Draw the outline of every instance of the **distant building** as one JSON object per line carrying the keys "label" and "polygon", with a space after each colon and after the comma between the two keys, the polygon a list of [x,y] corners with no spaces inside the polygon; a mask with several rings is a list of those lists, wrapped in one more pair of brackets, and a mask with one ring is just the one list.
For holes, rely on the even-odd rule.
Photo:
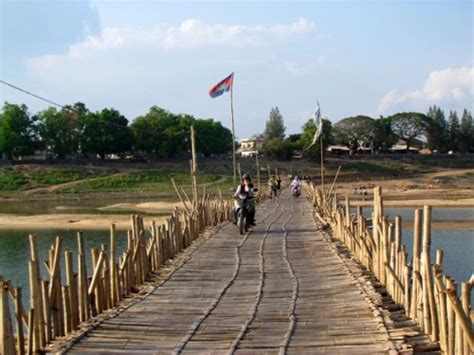
{"label": "distant building", "polygon": [[329,145],[326,149],[326,151],[332,154],[350,154],[350,150],[347,146],[339,145]]}
{"label": "distant building", "polygon": [[242,157],[251,157],[255,156],[261,152],[264,142],[264,140],[260,138],[245,138],[240,141],[241,144],[238,153],[240,153]]}
{"label": "distant building", "polygon": [[[407,144],[405,140],[400,138],[397,143],[392,146],[389,150],[394,153],[406,153],[407,151]],[[410,147],[408,153],[418,153],[425,148],[425,144],[422,140],[415,139],[411,142]]]}

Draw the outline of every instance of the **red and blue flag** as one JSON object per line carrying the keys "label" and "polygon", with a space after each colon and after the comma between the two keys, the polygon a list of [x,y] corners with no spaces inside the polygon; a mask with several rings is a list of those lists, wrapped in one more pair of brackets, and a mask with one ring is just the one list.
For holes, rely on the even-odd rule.
{"label": "red and blue flag", "polygon": [[225,92],[230,91],[232,88],[233,82],[233,78],[234,72],[214,86],[209,90],[209,94],[211,98],[215,98],[221,95]]}

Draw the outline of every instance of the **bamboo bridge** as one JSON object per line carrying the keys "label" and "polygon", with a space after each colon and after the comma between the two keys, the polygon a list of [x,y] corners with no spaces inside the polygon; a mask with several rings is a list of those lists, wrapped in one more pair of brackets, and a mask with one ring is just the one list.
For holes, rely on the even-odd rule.
{"label": "bamboo bridge", "polygon": [[[467,354],[474,349],[469,299],[470,284],[463,282],[461,299],[456,296],[454,281],[441,274],[442,256],[439,251],[436,263],[430,262],[430,208],[425,208],[422,222],[420,209],[415,214],[414,260],[408,260],[405,248],[401,243],[401,220],[390,222],[383,215],[383,203],[379,188],[375,190],[373,224],[370,228],[359,207],[355,216],[350,214],[350,201],[340,205],[336,196],[325,195],[308,185],[300,198],[293,198],[288,190],[278,198],[261,202],[257,209],[257,226],[241,237],[229,220],[229,203],[201,198],[198,216],[189,210],[175,213],[166,226],[152,226],[149,239],[139,218],[134,218],[129,238],[129,248],[117,261],[114,248],[114,230],[111,231],[111,249],[95,250],[94,270],[90,278],[81,261],[82,249],[78,252],[79,267],[76,273],[67,262],[72,256],[66,253],[67,284],[61,287],[59,245],[50,253],[50,282],[42,280],[36,272],[37,260],[32,247],[30,288],[33,287],[30,312],[25,311],[14,287],[3,280],[2,303],[2,350],[4,354],[44,352],[61,353],[246,354],[310,354],[325,353],[354,354],[439,352]],[[15,315],[10,318],[8,298],[14,301]],[[28,342],[23,328],[31,335]]]}

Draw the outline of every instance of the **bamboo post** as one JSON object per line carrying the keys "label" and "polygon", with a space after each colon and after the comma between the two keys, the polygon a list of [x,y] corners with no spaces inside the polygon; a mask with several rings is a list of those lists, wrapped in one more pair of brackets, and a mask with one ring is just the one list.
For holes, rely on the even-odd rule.
{"label": "bamboo post", "polygon": [[[260,192],[260,171],[259,162],[257,146],[257,140],[255,140],[256,154],[255,153],[256,161],[256,165],[257,183],[257,187]],[[222,200],[222,197],[219,198]]]}
{"label": "bamboo post", "polygon": [[115,258],[116,260],[116,231],[115,224],[111,224],[110,229],[110,254],[109,259],[110,257],[110,274],[111,296],[112,306],[116,306],[120,298],[119,292],[119,288],[117,283],[118,281],[117,268]]}
{"label": "bamboo post", "polygon": [[22,287],[16,287],[14,291],[15,299],[15,309],[16,331],[17,340],[16,343],[16,350],[17,354],[22,355],[25,353],[25,346],[23,326],[23,321],[24,311],[22,303]]}
{"label": "bamboo post", "polygon": [[71,331],[77,328],[79,323],[78,310],[78,294],[76,284],[74,277],[73,267],[72,260],[72,252],[66,250],[65,255],[66,277],[66,283],[68,287],[68,296],[70,304]]}
{"label": "bamboo post", "polygon": [[423,279],[423,288],[424,294],[426,293],[424,300],[426,306],[426,310],[425,319],[425,329],[427,334],[430,334],[431,341],[438,341],[438,337],[439,329],[438,325],[437,312],[435,308],[434,292],[433,288],[433,278],[430,258],[431,236],[431,206],[424,206],[423,217],[423,252],[424,270],[425,279]]}
{"label": "bamboo post", "polygon": [[48,294],[49,286],[49,282],[46,280],[42,280],[41,289],[42,294],[43,298],[43,308],[44,312],[43,315],[38,315],[43,317],[43,319],[45,326],[45,332],[46,342],[48,342],[53,338],[52,331],[51,316],[50,318],[49,300]]}
{"label": "bamboo post", "polygon": [[[194,208],[196,208],[198,199],[197,184],[196,171],[197,167],[196,162],[196,157],[195,138],[195,134],[194,125],[195,124],[191,125],[191,145],[192,157],[191,172],[193,191]],[[234,154],[234,158],[233,156],[234,162],[234,180],[235,178],[235,151]]]}
{"label": "bamboo post", "polygon": [[2,354],[7,355],[11,355],[15,354],[15,343],[13,329],[11,321],[10,310],[8,299],[8,292],[10,285],[8,281],[0,280],[0,349]]}
{"label": "bamboo post", "polygon": [[37,311],[36,323],[39,327],[40,346],[43,347],[46,345],[46,339],[44,326],[41,315],[44,313],[42,297],[41,288],[41,277],[39,263],[40,263],[39,259],[36,239],[36,235],[30,234],[29,236],[31,260],[34,262],[35,272],[36,277],[35,280],[35,302],[34,306]]}
{"label": "bamboo post", "polygon": [[[37,292],[38,294],[36,279],[37,281],[35,262],[30,260],[28,263],[29,267],[29,273],[30,295],[30,308],[37,309]],[[37,319],[36,319],[32,325],[32,333],[29,333],[29,336],[33,343],[32,347],[34,352],[38,352],[41,348],[40,337],[40,327],[39,323]],[[35,317],[35,318],[39,318],[40,317]]]}
{"label": "bamboo post", "polygon": [[69,286],[65,285],[67,286],[62,286],[62,296],[64,315],[64,334],[67,335],[72,331],[71,312],[70,297],[70,293]]}
{"label": "bamboo post", "polygon": [[[468,315],[471,313],[470,304],[470,297],[471,289],[472,285],[471,284],[467,282],[463,282],[461,285],[461,291],[462,307],[464,311],[465,314]],[[463,348],[465,353],[469,353],[470,351],[474,350],[474,347],[469,346],[469,336],[468,331],[464,331],[463,334]],[[472,323],[470,317],[468,317],[468,321],[467,324],[471,330],[472,328]]]}
{"label": "bamboo post", "polygon": [[415,283],[415,274],[420,272],[420,261],[421,239],[421,209],[415,209],[414,224],[413,245],[412,268],[412,278],[413,282],[411,302],[410,316],[412,319],[420,321],[417,314],[417,308],[419,301],[419,288],[417,287],[417,283]]}
{"label": "bamboo post", "polygon": [[90,305],[88,293],[88,285],[87,268],[85,258],[85,253],[83,237],[82,232],[79,231],[77,234],[78,252],[78,269],[79,277],[78,275],[79,303],[79,307],[80,321],[82,322],[88,320],[90,317]]}
{"label": "bamboo post", "polygon": [[[34,308],[30,308],[29,312],[28,323],[28,345],[27,354],[30,355],[36,352],[35,348],[34,347],[34,338],[33,334],[34,334],[35,314],[35,310]],[[4,352],[2,352],[6,355],[8,353]]]}

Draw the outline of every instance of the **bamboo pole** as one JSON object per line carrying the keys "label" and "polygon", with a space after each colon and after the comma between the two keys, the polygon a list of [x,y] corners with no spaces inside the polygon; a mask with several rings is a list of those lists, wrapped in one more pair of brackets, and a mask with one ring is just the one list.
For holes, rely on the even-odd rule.
{"label": "bamboo pole", "polygon": [[69,286],[65,285],[67,286],[62,286],[62,298],[63,302],[64,318],[64,334],[67,335],[72,331],[71,313],[70,294]]}
{"label": "bamboo pole", "polygon": [[[461,285],[461,291],[462,307],[466,315],[469,315],[471,311],[470,306],[470,297],[471,289],[472,285],[471,284],[467,282],[463,282]],[[474,347],[471,347],[469,343],[469,335],[468,333],[465,329],[463,332],[463,348],[465,353],[469,353],[469,352],[474,350]],[[468,322],[469,329],[472,329],[472,323],[470,317],[468,317]]]}
{"label": "bamboo pole", "polygon": [[425,331],[429,334],[432,341],[438,341],[438,335],[439,331],[437,315],[435,305],[433,285],[433,278],[430,258],[431,236],[431,206],[424,206],[423,215],[423,248],[424,272],[425,278],[423,281],[424,292],[426,292],[426,297],[424,300],[426,305],[426,309],[429,314],[425,315]]}
{"label": "bamboo pole", "polygon": [[38,254],[37,243],[37,238],[35,234],[30,234],[29,236],[31,260],[34,262],[36,279],[35,280],[36,285],[35,286],[36,293],[35,296],[35,302],[34,306],[37,310],[37,314],[36,321],[39,327],[40,346],[43,347],[46,345],[46,339],[44,326],[41,315],[44,313],[42,297],[41,288],[41,277],[39,263],[40,263]]}
{"label": "bamboo pole", "polygon": [[53,337],[52,332],[52,327],[50,314],[49,303],[49,297],[48,293],[49,287],[49,282],[46,280],[42,280],[41,289],[42,294],[43,298],[43,308],[44,312],[43,315],[38,315],[43,317],[43,319],[45,326],[45,334],[47,344]]}
{"label": "bamboo pole", "polygon": [[[34,308],[30,308],[29,312],[28,323],[28,343],[27,354],[30,355],[36,352],[35,348],[34,347],[34,338],[33,334],[34,334],[35,314],[35,310]],[[1,352],[6,355],[7,353],[5,352]]]}
{"label": "bamboo pole", "polygon": [[[421,239],[421,218],[422,214],[421,209],[415,209],[414,222],[413,246],[412,267],[412,280],[416,280],[415,279],[415,273],[420,272],[420,261]],[[413,281],[412,293],[411,302],[410,317],[415,320],[419,321],[417,313],[417,309],[419,301],[419,289],[416,283]]]}
{"label": "bamboo pole", "polygon": [[[194,125],[195,124],[191,125],[191,145],[192,157],[191,172],[193,191],[193,201],[194,203],[193,206],[195,210],[197,207],[198,196],[197,185],[196,171],[197,169],[196,157],[195,138],[195,134]],[[235,179],[235,152],[233,152],[234,168],[234,181]]]}
{"label": "bamboo pole", "polygon": [[[230,104],[231,114],[232,134],[232,146],[233,166],[233,186],[236,186],[236,181],[237,183],[236,176],[236,148],[235,144],[236,139],[235,130],[234,119],[233,98],[233,83],[232,83],[230,91]],[[232,75],[232,81],[233,79],[233,73]]]}
{"label": "bamboo pole", "polygon": [[0,349],[2,354],[6,355],[10,355],[15,354],[15,343],[13,329],[11,321],[10,310],[8,299],[8,292],[10,285],[8,281],[0,280]]}
{"label": "bamboo pole", "polygon": [[99,257],[97,264],[95,268],[91,283],[89,286],[88,293],[89,297],[92,295],[99,281],[101,272],[102,264],[104,263],[105,257],[105,252],[102,250]]}
{"label": "bamboo pole", "polygon": [[[260,192],[260,171],[259,162],[258,153],[259,155],[257,148],[257,140],[255,140],[256,154],[255,153],[256,161],[256,167],[257,183],[257,187]],[[219,198],[222,200],[222,197]]]}
{"label": "bamboo pole", "polygon": [[24,311],[22,303],[22,288],[17,286],[14,290],[15,297],[14,310],[15,308],[16,331],[17,338],[16,345],[16,354],[23,355],[25,352],[25,343],[23,327],[23,321]]}
{"label": "bamboo pole", "polygon": [[110,276],[111,296],[112,306],[116,306],[120,298],[118,280],[117,269],[116,260],[115,262],[116,256],[116,231],[115,224],[111,224],[110,229],[110,257],[109,255],[110,261]]}
{"label": "bamboo pole", "polygon": [[[36,279],[37,281],[35,262],[30,260],[28,263],[29,269],[30,298],[30,308],[37,309],[37,292],[38,294]],[[29,336],[33,343],[32,347],[34,352],[38,352],[41,348],[40,337],[40,326],[38,320],[34,319],[36,320],[32,326],[32,333],[29,333]],[[39,317],[34,317],[37,318]]]}
{"label": "bamboo pole", "polygon": [[78,310],[78,294],[76,284],[74,277],[73,267],[72,260],[72,252],[66,251],[65,254],[66,276],[66,283],[68,287],[68,294],[70,305],[71,331],[77,328],[79,323]]}

